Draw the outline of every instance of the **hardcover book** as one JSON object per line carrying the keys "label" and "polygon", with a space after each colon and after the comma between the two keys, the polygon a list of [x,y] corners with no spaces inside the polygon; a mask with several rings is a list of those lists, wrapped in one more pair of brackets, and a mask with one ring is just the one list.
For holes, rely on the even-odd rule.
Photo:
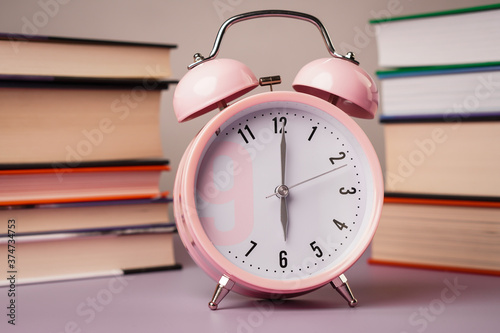
{"label": "hardcover book", "polygon": [[375,28],[377,38],[379,65],[383,67],[413,67],[498,61],[500,57],[500,4],[490,5],[456,9],[369,21]]}
{"label": "hardcover book", "polygon": [[154,78],[161,79],[171,76],[170,59],[170,49],[177,47],[173,44],[143,43],[75,38],[71,38],[31,35],[24,35],[1,33],[0,38],[0,75],[56,76],[65,77],[92,77],[115,78]]}

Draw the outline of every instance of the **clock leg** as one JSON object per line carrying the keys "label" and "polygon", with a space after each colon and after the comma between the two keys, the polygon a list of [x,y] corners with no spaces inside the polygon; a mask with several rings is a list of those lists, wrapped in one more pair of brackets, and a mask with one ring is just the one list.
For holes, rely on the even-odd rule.
{"label": "clock leg", "polygon": [[216,310],[218,307],[218,305],[226,295],[227,295],[234,285],[234,282],[224,275],[220,278],[220,279],[210,302],[209,303],[209,308],[212,310]]}
{"label": "clock leg", "polygon": [[350,307],[354,307],[357,305],[357,301],[354,297],[352,292],[348,284],[347,279],[344,274],[342,274],[336,278],[332,281],[330,283],[335,290],[347,301]]}

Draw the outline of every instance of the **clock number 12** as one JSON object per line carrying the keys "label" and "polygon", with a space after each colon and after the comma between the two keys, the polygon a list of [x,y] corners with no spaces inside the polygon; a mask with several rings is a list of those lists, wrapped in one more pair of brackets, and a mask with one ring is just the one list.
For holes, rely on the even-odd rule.
{"label": "clock number 12", "polygon": [[[274,124],[274,132],[275,134],[279,133],[277,132],[282,133],[282,129],[286,126],[287,122],[287,118],[285,117],[280,117],[278,121],[278,118],[276,117],[275,116],[272,120]],[[282,123],[282,125],[280,126],[278,126],[278,122]],[[285,133],[287,133],[286,130]]]}

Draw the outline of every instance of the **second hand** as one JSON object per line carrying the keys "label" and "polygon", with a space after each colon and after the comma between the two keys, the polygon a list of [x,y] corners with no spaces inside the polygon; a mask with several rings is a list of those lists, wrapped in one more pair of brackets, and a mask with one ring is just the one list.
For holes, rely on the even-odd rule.
{"label": "second hand", "polygon": [[[338,167],[330,170],[323,173],[310,178],[295,184],[286,188],[289,190],[300,185],[318,178],[328,174],[332,172],[340,169],[348,165],[346,164],[343,165]],[[276,192],[272,194],[267,196],[266,195],[266,199],[276,195]]]}

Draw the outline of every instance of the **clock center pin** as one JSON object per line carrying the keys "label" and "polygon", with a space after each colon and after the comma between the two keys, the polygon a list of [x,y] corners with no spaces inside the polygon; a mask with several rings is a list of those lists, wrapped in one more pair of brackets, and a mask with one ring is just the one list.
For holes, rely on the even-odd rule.
{"label": "clock center pin", "polygon": [[275,190],[276,195],[278,198],[282,198],[284,197],[286,198],[289,194],[289,188],[285,185],[279,185]]}

